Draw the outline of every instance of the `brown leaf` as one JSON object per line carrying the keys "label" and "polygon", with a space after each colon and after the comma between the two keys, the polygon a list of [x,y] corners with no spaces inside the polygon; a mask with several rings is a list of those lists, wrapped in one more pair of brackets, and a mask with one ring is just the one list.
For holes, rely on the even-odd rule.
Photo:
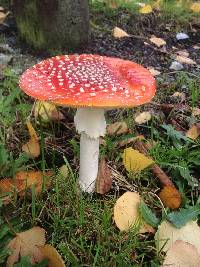
{"label": "brown leaf", "polygon": [[159,196],[163,203],[165,207],[168,207],[174,210],[174,209],[178,209],[180,207],[182,200],[181,196],[178,190],[173,186],[168,185],[163,188],[159,194]]}
{"label": "brown leaf", "polygon": [[[50,187],[51,181],[50,177],[52,176],[52,172],[50,171],[43,174],[42,172],[38,171],[19,171],[15,176],[15,178],[9,178],[1,179],[0,182],[0,195],[5,195],[10,193],[12,194],[14,193],[19,194],[20,197],[24,197],[26,190],[30,189],[34,184],[35,186],[35,190],[36,194],[40,194],[42,190],[43,183],[46,187],[47,190]],[[8,198],[6,196],[4,204],[9,204],[10,200],[8,202]]]}
{"label": "brown leaf", "polygon": [[165,40],[161,38],[155,37],[157,36],[152,36],[150,39],[151,42],[157,46],[160,47],[166,44]]}
{"label": "brown leaf", "polygon": [[187,242],[185,242],[181,240],[176,240],[167,252],[162,266],[165,267],[165,266],[182,267],[186,267],[193,266],[195,267],[200,266],[200,256],[198,253],[197,248],[193,245]]}
{"label": "brown leaf", "polygon": [[130,35],[123,30],[118,27],[115,27],[113,30],[113,35],[115,38],[119,38],[130,37]]}
{"label": "brown leaf", "polygon": [[152,67],[149,67],[148,69],[153,76],[156,76],[161,74],[161,72]]}
{"label": "brown leaf", "polygon": [[200,135],[200,123],[196,123],[198,124],[195,124],[187,131],[186,136],[191,139],[194,140],[196,140]]}
{"label": "brown leaf", "polygon": [[131,143],[133,143],[137,141],[138,140],[143,140],[146,138],[142,135],[138,135],[138,136],[128,138],[121,141],[120,140],[118,144],[121,148],[122,147]]}
{"label": "brown leaf", "polygon": [[144,112],[137,114],[135,118],[135,122],[138,124],[142,124],[146,123],[151,120],[151,113],[148,111],[144,111]]}
{"label": "brown leaf", "polygon": [[100,161],[98,173],[96,180],[96,192],[100,194],[104,194],[108,192],[110,189],[112,185],[112,177],[111,172],[107,164],[105,159],[103,159]]}
{"label": "brown leaf", "polygon": [[194,107],[192,110],[192,116],[200,116],[200,108]]}
{"label": "brown leaf", "polygon": [[126,122],[116,122],[107,126],[107,131],[108,135],[119,135],[127,133],[129,130],[127,125]]}
{"label": "brown leaf", "polygon": [[1,11],[0,12],[0,24],[3,24],[6,18],[10,13],[10,12],[5,13]]}
{"label": "brown leaf", "polygon": [[43,246],[38,247],[38,248],[42,254],[44,258],[48,260],[48,267],[65,267],[64,261],[63,260],[61,256],[57,251],[55,248],[50,245],[46,244],[47,245]]}
{"label": "brown leaf", "polygon": [[37,158],[40,154],[40,148],[39,139],[30,121],[26,122],[30,137],[30,138],[28,142],[22,146],[22,151],[26,153],[30,158]]}
{"label": "brown leaf", "polygon": [[18,262],[20,258],[21,257],[26,256],[30,256],[31,262],[34,263],[38,263],[43,260],[43,256],[37,246],[44,246],[45,242],[46,242],[45,237],[45,231],[43,228],[37,227],[33,227],[33,228],[26,231],[25,232],[17,233],[15,238],[11,240],[7,246],[7,248],[11,250],[12,254],[8,257],[7,262],[7,267],[12,267],[14,263]]}
{"label": "brown leaf", "polygon": [[195,64],[197,63],[193,60],[187,57],[183,56],[177,55],[175,59],[177,61],[181,63],[190,65]]}

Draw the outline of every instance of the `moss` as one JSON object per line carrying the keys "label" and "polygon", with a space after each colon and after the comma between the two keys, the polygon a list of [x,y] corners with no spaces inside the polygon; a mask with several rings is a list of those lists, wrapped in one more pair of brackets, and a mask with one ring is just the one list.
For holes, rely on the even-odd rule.
{"label": "moss", "polygon": [[36,2],[37,1],[33,0],[26,5],[25,4],[24,15],[23,17],[17,17],[17,24],[21,34],[22,38],[28,43],[32,45],[36,48],[44,48],[45,46],[45,38],[43,30],[41,27],[40,20],[39,15],[38,17]]}

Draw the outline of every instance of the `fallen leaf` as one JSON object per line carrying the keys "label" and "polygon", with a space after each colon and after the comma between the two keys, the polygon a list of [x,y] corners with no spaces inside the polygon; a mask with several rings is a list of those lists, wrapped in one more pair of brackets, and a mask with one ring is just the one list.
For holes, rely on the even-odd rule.
{"label": "fallen leaf", "polygon": [[40,154],[40,148],[39,139],[30,121],[26,122],[30,137],[30,138],[28,142],[22,146],[22,151],[26,153],[30,158],[37,158]]}
{"label": "fallen leaf", "polygon": [[63,114],[59,111],[58,111],[56,106],[54,104],[44,101],[36,101],[34,109],[34,116],[37,120],[38,116],[42,121],[46,122],[53,121],[59,121],[64,119],[65,118]]}
{"label": "fallen leaf", "polygon": [[107,164],[105,159],[102,159],[100,162],[99,166],[98,173],[96,180],[96,192],[100,194],[104,194],[108,192],[111,188],[112,184],[112,177],[111,172]]}
{"label": "fallen leaf", "polygon": [[0,24],[3,24],[6,18],[10,13],[11,12],[7,12],[5,13],[1,11],[0,12]]}
{"label": "fallen leaf", "polygon": [[186,50],[181,50],[176,52],[179,56],[188,57],[189,56],[189,52]]}
{"label": "fallen leaf", "polygon": [[171,185],[164,187],[159,194],[159,196],[163,203],[165,207],[168,207],[174,210],[174,209],[178,209],[180,207],[182,200],[181,196],[178,190],[173,186],[169,186]]}
{"label": "fallen leaf", "polygon": [[195,13],[200,13],[200,2],[194,2],[190,7],[191,10]]}
{"label": "fallen leaf", "polygon": [[157,46],[160,47],[164,45],[166,45],[166,41],[164,39],[156,37],[157,36],[152,36],[150,39],[151,42]]}
{"label": "fallen leaf", "polygon": [[200,124],[198,123],[196,124],[194,124],[186,133],[186,137],[191,138],[189,139],[196,140],[200,135]]}
{"label": "fallen leaf", "polygon": [[123,153],[123,163],[127,171],[131,172],[135,174],[139,173],[140,172],[154,163],[154,161],[138,151],[139,150],[134,150],[133,148],[129,147],[130,148],[126,148]]}
{"label": "fallen leaf", "polygon": [[[41,193],[42,189],[42,187],[44,184],[47,190],[50,187],[51,181],[50,177],[52,176],[52,172],[50,171],[43,174],[42,172],[38,171],[21,171],[17,173],[16,174],[14,178],[9,178],[1,179],[0,182],[0,195],[4,196],[5,195],[11,193],[15,193],[22,197],[25,195],[26,190],[30,189],[34,184],[35,186],[35,193],[37,194]],[[4,204],[8,204],[10,202],[10,198],[9,201],[6,197],[6,203]]]}
{"label": "fallen leaf", "polygon": [[145,139],[143,135],[137,135],[139,136],[131,137],[127,138],[118,142],[118,144],[121,148],[122,147],[129,144],[133,142],[136,142],[138,140],[144,140]]}
{"label": "fallen leaf", "polygon": [[144,14],[148,14],[152,12],[153,10],[151,5],[147,4],[148,5],[144,5],[141,9],[140,7],[139,13]]}
{"label": "fallen leaf", "polygon": [[161,74],[161,72],[157,70],[152,67],[149,67],[148,69],[153,76],[156,76]]}
{"label": "fallen leaf", "polygon": [[38,246],[38,248],[43,256],[44,258],[48,260],[48,267],[65,267],[64,261],[63,260],[61,256],[55,248],[50,245],[46,244],[45,246]]}
{"label": "fallen leaf", "polygon": [[44,246],[45,242],[46,242],[45,237],[45,231],[43,228],[37,227],[33,227],[33,228],[26,231],[25,232],[17,233],[15,238],[10,241],[7,246],[7,248],[11,250],[12,254],[7,258],[7,267],[12,267],[14,263],[18,262],[21,257],[26,256],[30,256],[31,260],[31,263],[37,263],[43,260],[43,256],[37,246]]}
{"label": "fallen leaf", "polygon": [[141,221],[141,219],[139,215],[139,207],[141,200],[140,196],[138,193],[134,192],[126,192],[117,200],[114,206],[114,220],[116,224],[120,231],[129,231],[133,226],[139,227],[139,232],[141,233],[150,232],[154,233],[154,228]]}
{"label": "fallen leaf", "polygon": [[151,120],[151,113],[147,111],[146,111],[144,112],[143,112],[139,114],[134,118],[136,119],[134,119],[137,124],[143,124]]}
{"label": "fallen leaf", "polygon": [[107,126],[107,131],[108,135],[112,136],[113,135],[119,135],[127,133],[129,130],[127,125],[126,122],[116,122]]}
{"label": "fallen leaf", "polygon": [[185,101],[186,97],[185,93],[181,92],[175,92],[171,97],[175,98],[179,98],[180,99],[180,103],[181,102]]}
{"label": "fallen leaf", "polygon": [[164,267],[168,266],[177,267],[186,267],[193,266],[195,267],[200,266],[200,256],[197,251],[196,247],[188,243],[181,240],[177,240],[171,247],[167,252],[162,266]]}
{"label": "fallen leaf", "polygon": [[177,55],[175,59],[177,61],[181,63],[190,65],[195,64],[197,63],[193,60],[187,57],[182,56],[178,55]]}
{"label": "fallen leaf", "polygon": [[119,38],[130,37],[130,35],[123,30],[118,27],[115,27],[113,30],[113,35],[115,38]]}
{"label": "fallen leaf", "polygon": [[163,221],[159,227],[155,235],[156,244],[157,246],[157,251],[161,251],[167,252],[171,247],[176,240],[181,240],[185,242],[187,242],[193,245],[197,248],[198,253],[200,254],[200,228],[197,223],[198,222],[192,221],[188,222],[186,225],[179,229],[175,227],[170,223],[167,221]]}
{"label": "fallen leaf", "polygon": [[192,110],[192,116],[200,116],[200,108],[194,107]]}

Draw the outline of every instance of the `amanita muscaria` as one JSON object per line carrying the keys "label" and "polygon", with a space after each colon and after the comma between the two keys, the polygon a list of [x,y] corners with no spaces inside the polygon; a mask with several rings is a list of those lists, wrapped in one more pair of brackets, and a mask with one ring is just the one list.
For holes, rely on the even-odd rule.
{"label": "amanita muscaria", "polygon": [[24,72],[20,79],[19,85],[24,92],[32,97],[40,100],[49,101],[59,105],[77,108],[77,111],[74,120],[77,131],[81,134],[80,143],[80,163],[79,184],[82,190],[88,192],[93,192],[95,187],[95,182],[98,170],[99,150],[99,137],[105,135],[106,129],[106,123],[104,113],[105,109],[120,108],[127,108],[134,107],[149,102],[155,94],[155,80],[149,71],[140,65],[133,62],[116,58],[87,54],[80,55],[66,55],[58,56],[42,61]]}

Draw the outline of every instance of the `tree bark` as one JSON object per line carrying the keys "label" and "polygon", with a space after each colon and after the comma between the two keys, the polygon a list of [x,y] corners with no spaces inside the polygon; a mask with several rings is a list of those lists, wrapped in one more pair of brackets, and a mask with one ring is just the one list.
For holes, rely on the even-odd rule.
{"label": "tree bark", "polygon": [[82,46],[88,42],[89,28],[89,5],[88,0],[13,0],[13,11],[19,32],[21,36],[26,43],[37,49],[53,50],[58,51],[61,49],[71,49],[73,50]]}

